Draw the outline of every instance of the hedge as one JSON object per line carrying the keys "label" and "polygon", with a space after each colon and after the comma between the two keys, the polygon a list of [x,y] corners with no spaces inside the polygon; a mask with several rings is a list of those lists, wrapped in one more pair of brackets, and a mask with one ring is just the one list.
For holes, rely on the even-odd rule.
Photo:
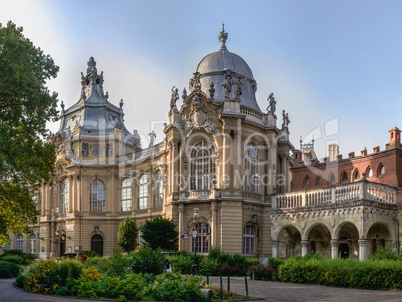
{"label": "hedge", "polygon": [[330,286],[348,287],[366,289],[388,290],[393,289],[402,289],[402,261],[383,260],[377,261],[369,260],[365,261],[361,261],[354,259],[326,259],[318,254],[303,257],[297,257],[288,259],[279,268],[279,277],[281,281],[286,282],[298,283],[315,284]]}

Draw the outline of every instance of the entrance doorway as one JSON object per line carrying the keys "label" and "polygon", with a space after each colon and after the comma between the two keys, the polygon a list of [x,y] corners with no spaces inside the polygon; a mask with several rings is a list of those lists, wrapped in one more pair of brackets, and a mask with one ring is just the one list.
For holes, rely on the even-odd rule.
{"label": "entrance doorway", "polygon": [[64,256],[66,249],[66,242],[65,238],[64,241],[62,237],[61,239],[60,242],[60,255],[61,257]]}
{"label": "entrance doorway", "polygon": [[339,254],[339,258],[349,258],[349,245],[346,243],[340,243],[339,246],[338,252]]}
{"label": "entrance doorway", "polygon": [[103,238],[101,235],[97,234],[96,234],[92,236],[91,241],[91,250],[95,252],[101,256],[103,256]]}

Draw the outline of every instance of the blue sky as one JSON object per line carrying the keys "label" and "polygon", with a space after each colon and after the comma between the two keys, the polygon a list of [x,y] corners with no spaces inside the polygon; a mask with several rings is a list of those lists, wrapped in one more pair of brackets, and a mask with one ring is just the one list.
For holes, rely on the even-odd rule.
{"label": "blue sky", "polygon": [[[53,57],[60,70],[58,77],[49,83],[49,88],[58,92],[67,107],[75,103],[80,95],[80,72],[85,71],[88,58],[94,55],[99,71],[103,70],[105,78],[104,88],[110,95],[109,100],[116,104],[123,98],[127,128],[144,134],[143,145],[151,128],[156,125],[158,141],[162,140],[161,124],[167,117],[172,86],[186,87],[195,67],[203,57],[219,48],[218,36],[223,21],[229,36],[227,46],[229,50],[241,56],[250,66],[258,84],[257,99],[262,110],[267,107],[267,97],[272,92],[276,95],[278,114],[284,109],[289,112],[290,120],[291,141],[298,148],[300,135],[308,138],[313,132],[316,139],[316,150],[320,158],[326,156],[326,144],[337,141],[345,158],[350,151],[358,152],[367,146],[369,152],[378,144],[383,150],[388,138],[388,130],[395,126],[402,128],[402,33],[402,1],[151,1],[40,1],[0,0],[0,22],[4,24],[9,20],[24,28],[25,35]],[[48,124],[51,130],[56,131],[59,124]],[[332,126],[325,131],[325,124],[330,121]]]}

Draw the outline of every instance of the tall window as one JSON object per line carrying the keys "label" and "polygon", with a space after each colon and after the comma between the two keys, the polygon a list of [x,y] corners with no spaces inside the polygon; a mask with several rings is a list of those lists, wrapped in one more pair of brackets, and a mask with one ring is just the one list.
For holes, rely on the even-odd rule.
{"label": "tall window", "polygon": [[385,174],[385,169],[383,165],[381,164],[379,168],[378,175],[380,176]]}
{"label": "tall window", "polygon": [[244,254],[255,254],[255,232],[253,227],[251,226],[246,226],[244,229],[243,237],[244,245],[244,251],[243,249]]}
{"label": "tall window", "polygon": [[304,183],[304,187],[305,189],[309,189],[311,186],[311,181],[309,177],[307,176],[305,179]]}
{"label": "tall window", "polygon": [[248,145],[245,149],[244,164],[244,171],[245,177],[243,187],[243,191],[251,192],[254,193],[258,193],[259,176],[258,175],[258,152],[256,147],[252,145]]}
{"label": "tall window", "polygon": [[34,253],[32,254],[36,253],[36,236],[33,234],[32,234],[29,239],[30,243],[30,253]]}
{"label": "tall window", "polygon": [[372,177],[373,176],[373,172],[370,166],[369,168],[368,168],[366,173],[367,177]]}
{"label": "tall window", "polygon": [[59,188],[59,213],[65,213],[68,211],[69,195],[69,180],[68,178],[64,178],[60,183]]}
{"label": "tall window", "polygon": [[319,187],[323,186],[323,179],[321,175],[318,175],[317,177],[317,181],[316,182],[318,187]]}
{"label": "tall window", "polygon": [[122,183],[121,188],[121,211],[129,211],[131,210],[132,200],[132,181],[130,178],[126,178]]}
{"label": "tall window", "polygon": [[105,212],[105,184],[100,180],[96,180],[91,183],[90,188],[90,211],[93,212]]}
{"label": "tall window", "polygon": [[197,234],[195,246],[194,245],[194,239],[192,239],[192,249],[194,252],[194,247],[198,253],[207,253],[210,246],[211,238],[211,230],[209,224],[206,224],[205,232],[202,231],[202,223],[197,223],[199,224],[194,225],[193,230],[197,230]]}
{"label": "tall window", "polygon": [[190,179],[191,183],[190,186],[191,190],[207,190],[211,188],[211,183],[215,178],[215,154],[213,145],[205,140],[200,140],[191,148],[190,155]]}
{"label": "tall window", "polygon": [[358,169],[356,169],[353,175],[354,182],[355,181],[357,180],[360,179],[360,174]]}
{"label": "tall window", "polygon": [[343,183],[348,182],[348,175],[346,171],[344,171],[341,176],[341,182]]}
{"label": "tall window", "polygon": [[138,209],[146,209],[148,206],[148,176],[146,175],[142,175],[139,182]]}
{"label": "tall window", "polygon": [[155,176],[154,198],[154,205],[155,207],[159,207],[163,205],[163,177],[161,171],[158,171]]}
{"label": "tall window", "polygon": [[16,239],[16,249],[21,250],[23,250],[24,246],[24,243],[23,236],[18,236]]}
{"label": "tall window", "polygon": [[335,176],[332,172],[330,175],[330,185],[335,185],[336,182],[335,177]]}

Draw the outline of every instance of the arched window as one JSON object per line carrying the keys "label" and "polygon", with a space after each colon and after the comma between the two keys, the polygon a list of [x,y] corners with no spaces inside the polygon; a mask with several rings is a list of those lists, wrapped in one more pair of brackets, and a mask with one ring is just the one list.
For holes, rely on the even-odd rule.
{"label": "arched window", "polygon": [[318,175],[317,177],[317,181],[316,182],[318,187],[319,187],[323,186],[323,179],[321,175]]}
{"label": "arched window", "polygon": [[95,252],[101,256],[103,256],[103,238],[101,235],[97,234],[96,234],[92,236],[91,241],[91,250]]}
{"label": "arched window", "polygon": [[142,175],[139,182],[138,189],[139,194],[138,197],[138,210],[145,209],[148,207],[148,176],[146,175]]}
{"label": "arched window", "polygon": [[385,174],[385,169],[383,165],[381,163],[378,170],[378,175],[381,176]]}
{"label": "arched window", "polygon": [[343,171],[341,175],[341,182],[343,183],[348,182],[348,175],[346,171]]}
{"label": "arched window", "polygon": [[69,194],[69,180],[68,178],[64,178],[60,183],[59,188],[59,213],[66,213],[68,212]]}
{"label": "arched window", "polygon": [[251,192],[254,193],[258,193],[259,184],[258,167],[258,152],[256,147],[252,145],[247,145],[245,149],[244,160],[244,175],[245,175],[243,187],[243,191]]}
{"label": "arched window", "polygon": [[360,179],[360,174],[358,169],[356,169],[353,174],[353,180],[356,181]]}
{"label": "arched window", "polygon": [[91,183],[90,188],[90,211],[93,212],[105,212],[105,184],[100,180],[96,180]]}
{"label": "arched window", "polygon": [[244,254],[255,254],[255,232],[253,227],[251,226],[246,226],[244,229],[243,235],[244,247],[244,251],[243,249]]}
{"label": "arched window", "polygon": [[25,249],[24,248],[24,241],[23,236],[17,236],[16,239],[16,249],[21,250]]}
{"label": "arched window", "polygon": [[369,168],[368,168],[366,173],[367,177],[372,177],[373,176],[373,172],[370,166]]}
{"label": "arched window", "polygon": [[161,171],[157,171],[156,175],[155,176],[154,198],[154,206],[157,207],[161,207],[163,204],[163,177]]}
{"label": "arched window", "polygon": [[330,185],[335,185],[336,181],[335,176],[332,172],[330,175]]}
{"label": "arched window", "polygon": [[121,211],[130,211],[132,208],[132,180],[131,178],[127,178],[122,182],[121,189]]}
{"label": "arched window", "polygon": [[213,145],[205,140],[200,140],[191,148],[190,155],[190,190],[207,190],[211,188],[211,183],[215,178],[215,154]]}
{"label": "arched window", "polygon": [[36,236],[33,234],[32,234],[29,239],[30,241],[30,253],[35,254],[36,252]]}
{"label": "arched window", "polygon": [[309,189],[311,186],[311,181],[309,177],[307,176],[304,181],[304,187],[305,189]]}
{"label": "arched window", "polygon": [[197,231],[197,235],[196,239],[195,246],[194,245],[194,238],[192,238],[192,248],[193,252],[195,247],[196,252],[203,253],[207,253],[210,246],[211,238],[211,230],[209,225],[207,223],[206,226],[205,231],[202,230],[202,223],[197,223],[199,224],[194,225],[193,230]]}

